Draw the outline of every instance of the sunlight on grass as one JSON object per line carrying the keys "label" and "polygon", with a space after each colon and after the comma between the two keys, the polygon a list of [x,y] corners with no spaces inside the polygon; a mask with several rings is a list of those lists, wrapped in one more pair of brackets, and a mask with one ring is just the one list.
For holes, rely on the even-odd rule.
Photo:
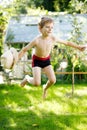
{"label": "sunlight on grass", "polygon": [[[81,130],[86,130],[87,128],[87,124],[83,125],[81,122],[78,126],[77,124],[77,129]],[[83,128],[84,128],[85,129],[83,129]]]}
{"label": "sunlight on grass", "polygon": [[26,85],[25,84],[25,89],[28,90],[32,89],[31,88],[30,86]]}
{"label": "sunlight on grass", "polygon": [[16,108],[18,107],[17,103],[13,101],[10,101],[10,99],[5,99],[4,101],[6,105],[6,107],[15,109]]}
{"label": "sunlight on grass", "polygon": [[48,90],[48,94],[46,100],[43,100],[42,97],[42,88],[40,87],[35,87],[26,85],[26,87],[22,88],[20,86],[16,85],[4,85],[0,86],[0,129],[3,130],[7,129],[12,130],[10,129],[19,130],[27,130],[27,128],[30,130],[36,129],[41,130],[47,130],[45,129],[52,130],[77,130],[86,130],[87,126],[87,96],[86,91],[87,93],[87,88],[84,86],[75,86],[75,91],[73,96],[68,96],[67,94],[71,95],[71,85],[65,85],[61,84],[63,85],[56,85],[52,87]]}
{"label": "sunlight on grass", "polygon": [[8,91],[7,90],[3,90],[2,93],[4,94],[8,94]]}
{"label": "sunlight on grass", "polygon": [[77,90],[74,92],[81,96],[83,96],[87,95],[87,88],[83,88],[82,90]]}
{"label": "sunlight on grass", "polygon": [[15,121],[14,122],[13,118],[10,118],[9,121],[10,126],[12,127],[16,127],[17,125]]}
{"label": "sunlight on grass", "polygon": [[54,92],[56,96],[62,97],[63,96],[64,96],[62,92],[61,93],[61,89],[59,89],[59,92],[57,91]]}

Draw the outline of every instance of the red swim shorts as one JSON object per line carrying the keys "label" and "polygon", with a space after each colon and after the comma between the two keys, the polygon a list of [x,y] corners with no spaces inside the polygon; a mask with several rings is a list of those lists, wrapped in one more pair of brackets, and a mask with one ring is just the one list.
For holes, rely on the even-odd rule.
{"label": "red swim shorts", "polygon": [[36,67],[37,66],[43,68],[47,67],[47,66],[51,65],[50,60],[50,56],[43,58],[39,57],[35,55],[33,55],[32,60],[32,67]]}

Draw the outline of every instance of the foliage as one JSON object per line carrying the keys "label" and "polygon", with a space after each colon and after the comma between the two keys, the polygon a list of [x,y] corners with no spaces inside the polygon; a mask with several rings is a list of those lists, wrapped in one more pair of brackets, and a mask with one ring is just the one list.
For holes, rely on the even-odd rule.
{"label": "foliage", "polygon": [[[80,21],[80,19],[78,19],[76,13],[74,16],[73,14],[73,19],[71,19],[72,27],[73,28],[71,32],[70,38],[67,40],[69,40],[79,45],[82,45],[86,43],[86,39],[85,38],[86,34],[87,33],[83,32],[82,28],[83,30],[83,22],[85,21]],[[79,51],[75,49],[73,49],[73,54],[71,52],[70,54],[71,58],[74,53],[75,54],[78,56],[79,56],[79,52],[81,55],[80,51]],[[72,48],[68,48],[70,49]],[[70,51],[72,50],[68,50]]]}
{"label": "foliage", "polygon": [[[0,12],[0,56],[1,56],[3,48],[2,43],[3,45],[3,39],[5,31],[4,33],[4,31],[7,23],[7,19],[4,15],[2,9]],[[0,70],[1,72],[2,68],[0,65]],[[0,62],[0,64],[1,64],[1,63]]]}
{"label": "foliage", "polygon": [[62,49],[60,50],[58,47],[58,45],[55,45],[52,51],[52,52],[51,56],[52,60],[51,62],[54,68],[55,73],[60,66],[60,62],[63,58],[62,51],[61,53]]}
{"label": "foliage", "polygon": [[71,59],[71,63],[72,63],[74,67],[79,64],[78,58],[77,55],[74,54]]}
{"label": "foliage", "polygon": [[[0,31],[0,55],[1,55],[3,39],[3,34],[5,30],[7,24],[9,20],[9,17],[16,15],[24,14],[33,15],[51,15],[52,13],[47,10],[53,11],[57,11],[57,15],[58,13],[58,11],[68,11],[72,13],[74,12],[83,13],[85,12],[86,13],[87,0],[69,0],[63,1],[65,0],[39,0],[41,1],[36,0],[30,1],[32,0],[22,0],[22,3],[21,0],[15,0],[9,5],[2,8],[0,5],[1,8],[0,13]],[[55,47],[52,55],[52,63],[54,67],[54,71],[55,69],[56,71],[59,66],[59,62],[61,62],[63,58],[69,59],[68,60],[69,64],[67,70],[70,71],[72,71],[69,69],[72,69],[72,64],[70,60],[74,52],[75,53],[76,53],[75,51],[67,47],[68,48],[63,48],[60,50],[66,49],[68,53],[68,55],[64,50],[64,54],[62,50],[61,54],[58,49],[58,46],[57,48]],[[73,31],[71,32],[72,36],[69,40],[77,43],[78,44],[83,42],[84,44],[84,39],[82,42],[82,37],[84,37],[84,35],[81,31],[82,23],[78,23],[76,18],[75,17],[72,25],[73,27]],[[78,67],[76,66],[79,69],[77,70],[82,70],[81,66],[82,67],[83,66],[79,59],[78,61],[79,63]],[[10,34],[8,38],[13,39],[13,34]],[[72,50],[73,53],[71,53]]]}
{"label": "foliage", "polygon": [[[82,61],[84,55],[79,51],[76,49],[68,48],[67,52],[68,50],[67,56],[68,60],[68,64],[67,71],[72,71],[73,64],[75,68],[74,67],[74,71],[78,71],[77,72],[81,71],[85,72],[83,71],[87,71],[87,68],[86,63],[85,65]],[[73,18],[72,24],[73,30],[71,32],[71,36],[69,40],[79,45],[81,45],[85,43],[86,41],[85,42],[85,37],[83,37],[87,34],[83,33],[82,29],[83,27],[83,23],[77,19],[76,15],[73,15],[74,19]],[[87,77],[85,75],[81,76],[82,75],[78,76],[80,75],[76,75],[75,78],[76,81],[78,79],[79,81],[79,76],[81,79],[85,79]],[[67,80],[71,79],[71,78],[70,74],[69,77],[64,76],[67,78]],[[74,53],[71,53],[72,52]]]}
{"label": "foliage", "polygon": [[14,13],[18,15],[19,14],[27,14],[27,11],[26,6],[28,3],[24,0],[22,2],[19,0],[15,0],[13,3],[13,5]]}
{"label": "foliage", "polygon": [[84,34],[82,30],[83,26],[83,22],[85,21],[80,21],[80,19],[78,19],[76,14],[73,14],[73,19],[71,19],[71,21],[73,29],[71,32],[71,35],[70,40],[73,40],[71,41],[78,43],[76,44],[81,44],[85,43],[84,38],[83,40],[85,33]]}
{"label": "foliage", "polygon": [[27,85],[26,84],[25,88],[21,88],[18,84],[0,84],[0,129],[3,130],[34,130],[32,129],[39,130],[75,130],[87,130],[87,85],[85,84],[79,84],[75,85],[75,92],[72,98],[70,95],[71,95],[71,84],[67,84],[63,83],[65,84],[57,84],[50,88],[48,92],[48,96],[46,100],[43,101],[42,98],[42,87],[36,88],[33,86],[31,87]]}
{"label": "foliage", "polygon": [[14,39],[14,35],[11,29],[10,29],[8,33],[6,41],[8,42],[8,43]]}
{"label": "foliage", "polygon": [[67,1],[63,0],[54,0],[53,3],[54,3],[54,7],[55,11],[66,11],[67,7],[68,9],[68,5],[70,1],[71,0],[65,0]]}
{"label": "foliage", "polygon": [[69,13],[74,13],[72,12],[81,13],[85,13],[87,12],[86,7],[87,9],[87,0],[65,0],[67,1],[63,0],[43,0],[37,1],[39,0],[32,0],[34,1],[30,0],[22,0],[22,3],[21,0],[13,0],[13,2],[7,7],[13,8],[12,10],[17,14],[22,14],[20,13],[25,14],[27,14],[29,9],[29,8],[36,9],[38,8],[50,11],[60,11],[58,12],[65,11],[69,11]]}
{"label": "foliage", "polygon": [[69,5],[69,12],[72,13],[74,12],[79,13],[87,13],[87,9],[86,11],[87,5],[87,0],[72,0],[70,1],[68,7]]}
{"label": "foliage", "polygon": [[[4,32],[5,26],[7,22],[6,19],[7,21],[6,16],[5,18],[2,12],[0,12],[0,48],[2,48],[2,44]],[[0,56],[1,54],[1,49],[0,51]]]}

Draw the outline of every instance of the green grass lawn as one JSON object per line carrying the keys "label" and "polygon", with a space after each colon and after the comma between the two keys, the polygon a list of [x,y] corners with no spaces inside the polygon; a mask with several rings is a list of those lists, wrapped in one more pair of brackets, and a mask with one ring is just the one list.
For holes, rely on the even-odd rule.
{"label": "green grass lawn", "polygon": [[72,85],[70,84],[57,84],[53,86],[48,90],[48,94],[47,99],[43,101],[42,96],[42,88],[40,87],[37,88],[32,86],[25,86],[25,88],[21,88],[18,84],[8,85],[3,84],[1,85],[0,86],[0,130],[87,130],[87,87],[85,84],[81,84],[75,85],[75,89],[73,97],[69,95],[71,95],[71,89]]}

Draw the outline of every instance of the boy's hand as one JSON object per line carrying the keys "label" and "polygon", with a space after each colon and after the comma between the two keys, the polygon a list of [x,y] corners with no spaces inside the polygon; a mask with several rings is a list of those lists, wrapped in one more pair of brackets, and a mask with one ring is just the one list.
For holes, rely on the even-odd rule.
{"label": "boy's hand", "polygon": [[87,46],[83,45],[85,46],[80,46],[79,49],[80,51],[84,51],[87,47]]}

